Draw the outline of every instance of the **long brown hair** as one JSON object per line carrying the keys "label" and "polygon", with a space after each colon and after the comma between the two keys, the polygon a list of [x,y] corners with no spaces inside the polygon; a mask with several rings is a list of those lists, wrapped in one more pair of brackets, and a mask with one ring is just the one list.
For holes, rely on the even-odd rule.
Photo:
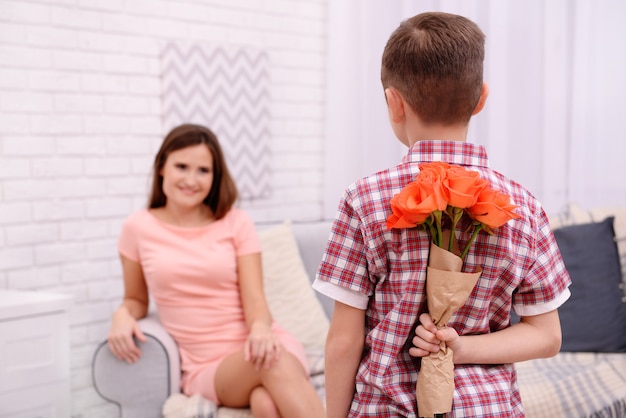
{"label": "long brown hair", "polygon": [[209,129],[201,125],[189,124],[184,124],[174,128],[168,133],[155,157],[153,167],[153,182],[148,204],[148,208],[157,208],[165,206],[167,199],[163,191],[163,178],[161,172],[170,153],[188,147],[203,144],[207,146],[213,158],[213,182],[209,193],[202,203],[209,207],[216,220],[224,217],[238,199],[238,191],[235,183],[229,172],[224,156],[216,135]]}

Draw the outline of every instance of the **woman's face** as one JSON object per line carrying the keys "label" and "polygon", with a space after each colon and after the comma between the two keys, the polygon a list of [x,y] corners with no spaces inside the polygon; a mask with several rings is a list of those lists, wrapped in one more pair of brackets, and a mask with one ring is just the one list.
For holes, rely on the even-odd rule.
{"label": "woman's face", "polygon": [[213,179],[213,158],[209,149],[205,144],[199,144],[174,151],[169,154],[160,173],[163,178],[163,192],[167,198],[167,205],[174,205],[186,208],[191,208],[200,206],[211,190]]}

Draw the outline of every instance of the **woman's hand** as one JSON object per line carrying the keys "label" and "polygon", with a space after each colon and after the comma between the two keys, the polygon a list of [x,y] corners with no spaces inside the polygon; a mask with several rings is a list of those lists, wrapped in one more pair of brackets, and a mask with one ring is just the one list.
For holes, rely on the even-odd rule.
{"label": "woman's hand", "polygon": [[130,314],[125,306],[122,306],[114,312],[112,322],[108,336],[108,344],[109,348],[115,357],[128,363],[134,363],[140,358],[141,352],[135,343],[134,336],[140,341],[145,342],[146,338],[139,327],[136,319]]}
{"label": "woman's hand", "polygon": [[425,357],[431,353],[435,353],[439,351],[441,342],[446,342],[446,345],[451,348],[454,352],[460,344],[460,338],[457,332],[452,328],[447,328],[437,329],[428,313],[423,313],[420,317],[420,323],[415,331],[415,336],[412,340],[414,347],[409,348],[409,354],[414,357]]}
{"label": "woman's hand", "polygon": [[274,362],[279,358],[281,351],[281,346],[276,336],[271,331],[271,326],[259,321],[252,325],[248,338],[245,345],[244,352],[245,360],[251,362],[257,371],[263,367],[267,369],[271,367]]}

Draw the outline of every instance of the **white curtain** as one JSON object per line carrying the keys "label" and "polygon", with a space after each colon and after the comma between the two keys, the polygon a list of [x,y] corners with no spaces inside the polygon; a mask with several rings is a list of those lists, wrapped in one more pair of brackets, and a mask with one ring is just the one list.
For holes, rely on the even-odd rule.
{"label": "white curtain", "polygon": [[327,116],[324,213],[332,218],[342,189],[357,178],[397,163],[407,150],[395,138],[389,126],[379,74],[382,51],[389,36],[402,19],[424,11],[439,10],[464,15],[478,23],[487,36],[485,78],[490,86],[490,95],[485,109],[471,121],[468,141],[486,146],[492,167],[524,185],[541,200],[549,213],[557,212],[571,202],[588,207],[626,205],[626,135],[622,126],[626,113],[626,24],[626,2],[619,0],[511,0],[385,1],[333,0],[328,2],[329,12]]}

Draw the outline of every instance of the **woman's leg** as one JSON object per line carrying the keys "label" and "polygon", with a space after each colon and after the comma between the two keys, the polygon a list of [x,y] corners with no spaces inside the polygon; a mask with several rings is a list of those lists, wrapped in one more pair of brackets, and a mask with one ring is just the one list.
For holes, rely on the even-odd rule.
{"label": "woman's leg", "polygon": [[250,396],[250,410],[254,418],[281,418],[276,406],[271,396],[263,386],[257,386],[252,392]]}
{"label": "woman's leg", "polygon": [[259,386],[263,386],[274,402],[281,416],[292,418],[302,417],[306,418],[325,417],[325,412],[321,401],[299,361],[289,352],[283,350],[279,359],[268,369],[263,368],[257,371],[252,364],[244,360],[244,355],[243,351],[236,352],[224,359],[217,370],[215,378],[215,388],[221,404],[232,407],[245,407],[250,405],[252,391]]}

